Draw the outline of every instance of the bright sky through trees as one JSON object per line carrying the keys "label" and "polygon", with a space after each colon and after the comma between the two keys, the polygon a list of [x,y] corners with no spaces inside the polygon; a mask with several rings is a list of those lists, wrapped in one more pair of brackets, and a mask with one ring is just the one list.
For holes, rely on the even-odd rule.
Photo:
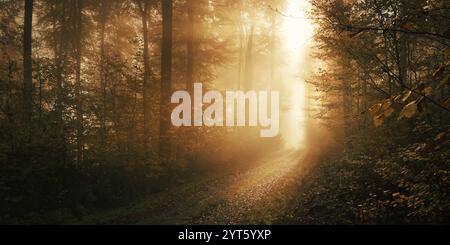
{"label": "bright sky through trees", "polygon": [[309,60],[309,45],[312,39],[314,29],[310,20],[306,18],[309,5],[308,1],[304,0],[301,1],[291,0],[287,3],[286,8],[283,12],[284,17],[282,35],[283,39],[282,41],[283,51],[286,55],[285,72],[283,81],[288,97],[288,104],[289,110],[282,113],[282,124],[281,128],[283,137],[288,146],[296,148],[301,147],[304,131],[303,123],[305,119],[304,116],[306,89],[304,81],[299,76],[299,72],[302,68],[301,65],[305,63],[305,59]]}

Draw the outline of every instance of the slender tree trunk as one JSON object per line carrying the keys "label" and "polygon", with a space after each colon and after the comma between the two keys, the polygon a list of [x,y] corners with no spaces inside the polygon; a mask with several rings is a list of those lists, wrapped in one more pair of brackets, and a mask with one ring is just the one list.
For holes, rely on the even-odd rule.
{"label": "slender tree trunk", "polygon": [[81,65],[82,49],[81,45],[82,33],[82,16],[83,0],[77,0],[76,3],[76,33],[77,31],[75,47],[76,51],[76,70],[75,85],[76,107],[76,131],[77,139],[76,143],[77,147],[77,163],[80,164],[83,160],[84,143],[83,137],[84,139],[83,116],[82,98],[81,73]]}
{"label": "slender tree trunk", "polygon": [[42,115],[43,97],[43,89],[44,81],[41,74],[42,74],[41,67],[39,63],[38,62],[37,69],[38,74],[39,90],[39,104],[38,111],[39,125],[41,128],[42,124]]}
{"label": "slender tree trunk", "polygon": [[271,28],[270,47],[271,56],[270,59],[270,76],[269,85],[268,83],[269,90],[271,90],[274,82],[275,70],[276,49],[276,32],[275,34],[276,28],[276,17],[274,12],[272,12],[271,15]]}
{"label": "slender tree trunk", "polygon": [[238,69],[238,81],[236,86],[238,90],[241,89],[242,79],[242,68],[243,64],[244,42],[243,38],[244,39],[243,35],[242,26],[240,26],[240,45],[239,52]]}
{"label": "slender tree trunk", "polygon": [[100,83],[102,95],[102,107],[100,127],[101,127],[100,134],[100,142],[103,149],[105,147],[107,131],[106,128],[107,98],[106,100],[107,92],[106,78],[105,67],[105,33],[107,18],[107,5],[106,7],[107,1],[103,0],[101,2],[101,10],[100,23],[101,27],[100,34]]}
{"label": "slender tree trunk", "polygon": [[142,91],[143,95],[143,110],[144,120],[143,124],[144,150],[147,154],[149,151],[150,127],[150,116],[149,97],[149,93],[150,77],[151,71],[149,59],[149,44],[148,37],[149,39],[148,22],[148,17],[149,5],[147,0],[144,0],[142,5],[142,1],[139,2],[139,6],[141,10],[141,17],[143,29],[143,37],[144,41],[143,54],[144,70],[143,87]]}
{"label": "slender tree trunk", "polygon": [[195,20],[194,15],[194,7],[193,5],[195,0],[187,0],[188,16],[188,27],[187,48],[187,80],[186,87],[190,94],[193,94],[193,83],[195,82],[194,73],[194,42],[195,38],[194,29]]}
{"label": "slender tree trunk", "polygon": [[[383,38],[384,42],[383,47],[384,45],[384,59],[386,67],[389,67],[390,62],[389,61],[389,53],[388,38],[386,34],[383,34]],[[392,96],[392,79],[390,74],[388,71],[387,84],[389,96]]]}
{"label": "slender tree trunk", "polygon": [[[363,98],[361,97],[362,91],[362,82],[363,81],[359,80],[357,82],[358,85],[356,95],[356,112],[358,116],[361,110],[361,102]],[[362,125],[361,121],[362,121],[359,117],[357,121],[358,123],[358,130],[360,130],[362,129]]]}
{"label": "slender tree trunk", "polygon": [[242,85],[242,77],[244,58],[244,41],[245,37],[244,26],[242,16],[242,1],[239,1],[239,38],[240,44],[239,51],[238,70],[238,76],[237,87],[236,89],[240,90]]}
{"label": "slender tree trunk", "polygon": [[[53,6],[53,10],[55,14],[53,21],[54,41],[54,61],[56,72],[56,92],[55,111],[57,120],[56,124],[57,142],[56,146],[59,148],[55,151],[59,154],[58,155],[59,162],[64,163],[66,162],[67,156],[66,138],[65,134],[63,114],[64,105],[63,104],[64,95],[63,84],[63,76],[64,65],[63,63],[66,58],[65,46],[66,26],[67,28],[66,20],[67,0],[62,0],[61,7],[60,11],[57,6],[61,3],[56,1]],[[57,31],[57,25],[59,19],[61,29],[59,34]]]}
{"label": "slender tree trunk", "polygon": [[161,81],[160,114],[160,148],[159,146],[160,160],[164,163],[170,162],[171,151],[169,131],[170,125],[170,103],[171,81],[172,53],[172,0],[161,0],[162,6],[162,25],[163,25],[161,57]]}
{"label": "slender tree trunk", "polygon": [[251,90],[253,86],[253,41],[254,29],[253,24],[250,31],[250,34],[248,40],[246,53],[245,64],[245,83],[244,90]]}
{"label": "slender tree trunk", "polygon": [[[54,43],[55,41],[54,48],[54,52],[56,72],[57,94],[56,103],[55,107],[58,120],[58,126],[63,127],[63,118],[62,114],[63,108],[63,81],[62,75],[63,71],[63,62],[65,58],[65,43],[64,38],[66,34],[66,23],[65,19],[66,9],[66,0],[62,0],[62,5],[59,16],[60,20],[61,30],[58,37],[57,33],[56,21],[55,17],[54,24]],[[54,12],[58,12],[58,7],[56,2],[54,6]]]}
{"label": "slender tree trunk", "polygon": [[[399,77],[401,88],[402,90],[406,85],[407,87],[408,66],[408,38],[407,34],[403,33],[397,33],[396,40],[396,46],[397,62]],[[399,7],[400,11],[399,15],[402,19],[404,17],[408,14],[406,13],[405,12],[404,6],[406,2],[406,1],[403,0],[399,2]]]}
{"label": "slender tree trunk", "polygon": [[[346,137],[350,135],[351,134],[352,124],[352,115],[353,111],[352,104],[352,91],[351,82],[347,79],[343,79],[342,82],[342,86],[343,92],[342,90],[343,100],[343,106],[344,128],[344,136]],[[349,62],[346,59],[345,63],[346,65],[342,67],[344,73],[348,67],[351,67]]]}
{"label": "slender tree trunk", "polygon": [[[367,112],[368,108],[368,101],[367,84],[367,78],[363,80],[362,91],[362,107],[363,105],[362,111]],[[363,118],[363,128],[366,128],[368,119],[368,113],[364,113]]]}
{"label": "slender tree trunk", "polygon": [[408,73],[407,68],[408,64],[407,59],[408,55],[407,50],[407,37],[405,34],[399,33],[398,35],[396,52],[397,54],[397,62],[400,84],[402,88],[406,86],[407,86],[407,75]]}
{"label": "slender tree trunk", "polygon": [[24,90],[23,94],[24,114],[24,122],[26,123],[27,127],[31,127],[32,113],[32,95],[33,91],[32,70],[32,27],[33,5],[33,0],[25,0],[24,23],[23,46],[23,54],[24,84],[23,88]]}

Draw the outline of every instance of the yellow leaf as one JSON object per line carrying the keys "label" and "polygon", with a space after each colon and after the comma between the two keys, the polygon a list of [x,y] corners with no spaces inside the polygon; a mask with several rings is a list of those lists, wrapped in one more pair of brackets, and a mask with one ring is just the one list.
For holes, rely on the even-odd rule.
{"label": "yellow leaf", "polygon": [[390,99],[385,100],[382,104],[381,109],[382,111],[383,109],[383,111],[388,109],[389,107],[390,109],[391,103]]}
{"label": "yellow leaf", "polygon": [[400,95],[396,95],[393,99],[395,102],[399,103],[401,100],[403,96],[402,94],[398,94]]}
{"label": "yellow leaf", "polygon": [[373,121],[374,127],[379,127],[384,123],[384,119],[385,119],[383,114],[380,114],[380,115],[373,117]]}
{"label": "yellow leaf", "polygon": [[446,133],[444,132],[439,133],[437,136],[436,136],[434,140],[435,140],[435,142],[439,143],[444,142],[446,138]]}
{"label": "yellow leaf", "polygon": [[446,68],[446,66],[444,65],[442,66],[433,73],[433,79],[437,79],[438,78],[445,72]]}
{"label": "yellow leaf", "polygon": [[448,47],[444,50],[444,54],[447,58],[448,57],[450,56],[450,47]]}
{"label": "yellow leaf", "polygon": [[427,86],[423,91],[426,96],[430,95],[431,94],[433,90],[431,86]]}
{"label": "yellow leaf", "polygon": [[402,103],[405,103],[410,97],[412,93],[412,91],[407,91],[403,96],[401,100]]}
{"label": "yellow leaf", "polygon": [[392,114],[395,110],[391,107],[389,108],[383,112],[384,117],[387,118],[392,115]]}
{"label": "yellow leaf", "polygon": [[411,102],[404,107],[403,108],[399,115],[398,120],[402,119],[403,118],[409,118],[413,117],[416,113],[418,109],[418,107],[416,103],[416,101],[412,101],[414,102]]}
{"label": "yellow leaf", "polygon": [[449,107],[450,105],[450,97],[446,99],[445,99],[443,103],[441,105],[445,107]]}
{"label": "yellow leaf", "polygon": [[381,108],[382,104],[380,103],[376,104],[375,104],[369,108],[369,110],[371,113],[375,113],[379,111]]}

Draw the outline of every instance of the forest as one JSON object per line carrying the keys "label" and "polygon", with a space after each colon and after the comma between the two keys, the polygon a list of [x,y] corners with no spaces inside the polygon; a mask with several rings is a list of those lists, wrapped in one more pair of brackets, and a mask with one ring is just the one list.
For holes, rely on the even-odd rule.
{"label": "forest", "polygon": [[[447,0],[0,0],[0,224],[449,224],[450,220],[450,4]],[[279,93],[279,106],[273,99],[267,104],[269,116],[279,118],[279,133],[274,137],[259,137],[265,125],[244,123],[251,120],[249,102],[236,112],[227,108],[223,113],[234,116],[244,112],[243,123],[217,127],[213,125],[172,125],[173,93],[182,90],[191,96],[192,116],[213,100],[194,100],[194,85],[200,83],[205,91],[217,91],[217,96],[233,91]]]}

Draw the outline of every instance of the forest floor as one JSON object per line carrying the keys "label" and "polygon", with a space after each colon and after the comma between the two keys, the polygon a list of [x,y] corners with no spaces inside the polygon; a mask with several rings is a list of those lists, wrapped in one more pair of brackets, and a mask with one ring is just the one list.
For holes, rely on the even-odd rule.
{"label": "forest floor", "polygon": [[187,179],[181,184],[148,196],[127,206],[97,213],[69,223],[84,224],[441,224],[450,222],[450,188],[449,183],[450,175],[449,148],[444,148],[432,155],[420,158],[407,147],[395,147],[388,144],[383,147],[369,147],[370,151],[355,150],[344,154],[333,151],[319,152],[320,147],[311,147],[307,150],[279,150],[249,161],[242,161],[238,167],[212,172],[206,172],[197,178]]}
{"label": "forest floor", "polygon": [[198,179],[147,197],[143,200],[123,208],[115,209],[91,216],[86,217],[75,223],[102,224],[272,224],[287,219],[285,210],[289,210],[298,186],[301,182],[301,178],[313,162],[315,157],[311,152],[299,150],[281,150],[269,154],[263,158],[257,159],[254,163],[246,164],[247,168],[224,171],[212,175],[208,174],[203,178]]}

